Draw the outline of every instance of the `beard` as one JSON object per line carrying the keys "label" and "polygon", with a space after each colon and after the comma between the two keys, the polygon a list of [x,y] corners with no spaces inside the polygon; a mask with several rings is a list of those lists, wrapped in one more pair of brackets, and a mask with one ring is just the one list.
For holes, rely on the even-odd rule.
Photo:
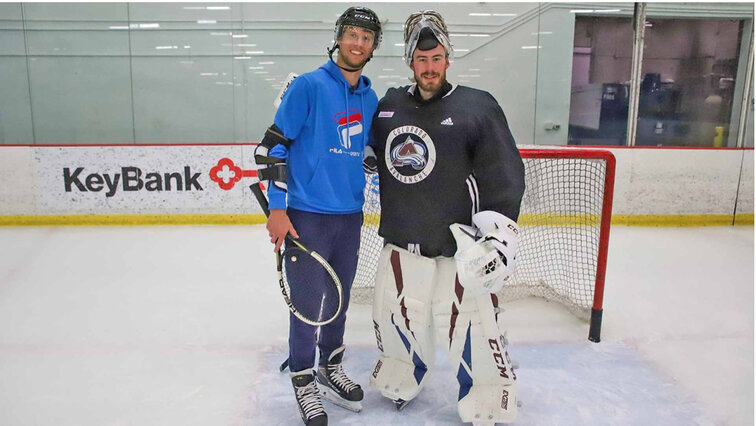
{"label": "beard", "polygon": [[[418,75],[416,73],[415,78],[416,82],[419,88],[426,92],[430,92],[434,93],[438,91],[442,87],[446,80],[445,75],[445,71],[441,73],[425,73]],[[435,77],[437,78],[435,82],[427,82],[423,80],[423,76],[428,77]]]}

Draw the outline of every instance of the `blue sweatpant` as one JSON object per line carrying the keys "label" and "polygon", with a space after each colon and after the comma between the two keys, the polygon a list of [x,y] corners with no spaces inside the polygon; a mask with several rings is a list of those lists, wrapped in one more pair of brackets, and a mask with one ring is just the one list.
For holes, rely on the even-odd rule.
{"label": "blue sweatpant", "polygon": [[[288,208],[287,213],[300,238],[300,242],[326,259],[336,272],[343,286],[343,305],[341,313],[334,321],[320,328],[306,324],[290,313],[289,346],[289,363],[290,371],[295,372],[314,368],[316,345],[319,349],[321,363],[325,362],[332,351],[342,346],[347,310],[350,298],[350,291],[356,270],[363,217],[361,212],[350,214],[319,214]],[[287,276],[291,278],[290,286],[309,284],[297,276],[296,264],[285,264]],[[306,280],[323,278],[309,275]],[[313,303],[320,303],[317,299]]]}

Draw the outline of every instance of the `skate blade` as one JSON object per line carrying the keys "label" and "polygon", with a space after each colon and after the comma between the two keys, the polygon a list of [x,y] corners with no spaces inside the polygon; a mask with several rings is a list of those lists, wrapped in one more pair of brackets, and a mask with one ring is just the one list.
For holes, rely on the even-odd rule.
{"label": "skate blade", "polygon": [[323,387],[319,387],[319,391],[322,398],[331,403],[345,409],[358,413],[362,411],[362,405],[361,401],[349,401],[342,398],[331,389],[324,386]]}
{"label": "skate blade", "polygon": [[399,399],[401,400],[393,400],[393,402],[397,411],[401,411],[405,409],[412,401],[413,400],[408,400],[408,401]]}

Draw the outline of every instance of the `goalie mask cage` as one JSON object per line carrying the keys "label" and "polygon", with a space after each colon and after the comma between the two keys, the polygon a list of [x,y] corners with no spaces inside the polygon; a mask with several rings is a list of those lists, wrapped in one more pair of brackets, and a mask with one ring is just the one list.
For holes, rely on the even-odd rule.
{"label": "goalie mask cage", "polygon": [[[505,287],[497,295],[503,302],[530,296],[536,296],[560,303],[577,316],[590,321],[589,340],[599,343],[602,317],[602,307],[614,183],[615,159],[612,153],[604,150],[572,148],[546,149],[519,149],[525,165],[525,189],[519,218],[520,234],[516,272]],[[378,175],[368,176],[365,190],[364,221],[358,265],[352,291],[352,300],[356,303],[369,303],[372,299],[377,262],[384,240],[377,234],[380,214]]]}

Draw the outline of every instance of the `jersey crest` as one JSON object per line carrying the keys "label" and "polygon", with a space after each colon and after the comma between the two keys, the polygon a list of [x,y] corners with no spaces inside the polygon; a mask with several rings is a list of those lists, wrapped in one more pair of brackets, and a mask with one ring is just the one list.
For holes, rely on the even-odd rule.
{"label": "jersey crest", "polygon": [[392,176],[401,182],[407,184],[417,183],[425,179],[432,171],[436,162],[436,155],[435,146],[429,135],[419,127],[413,126],[400,126],[390,132],[386,141],[385,160],[388,169]]}

